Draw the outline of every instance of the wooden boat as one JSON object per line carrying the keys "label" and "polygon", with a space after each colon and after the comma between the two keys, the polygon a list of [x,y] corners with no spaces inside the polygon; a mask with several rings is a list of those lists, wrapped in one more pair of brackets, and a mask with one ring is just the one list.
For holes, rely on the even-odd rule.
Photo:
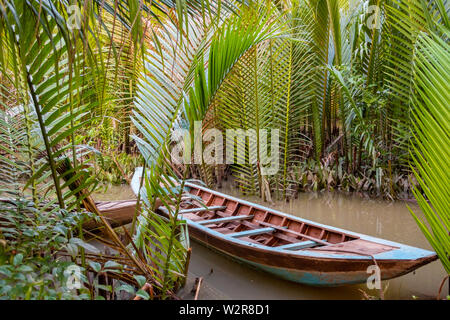
{"label": "wooden boat", "polygon": [[[182,203],[178,218],[186,220],[191,237],[206,246],[212,248],[237,260],[285,279],[292,281],[315,286],[337,286],[349,284],[364,283],[372,273],[367,270],[369,266],[376,265],[380,268],[382,281],[403,275],[437,259],[437,255],[433,252],[317,223],[290,215],[253,203],[246,201],[191,183],[186,183],[187,191],[203,199],[203,203]],[[161,206],[157,211],[162,215],[174,214]],[[140,192],[135,182],[133,190]],[[135,175],[139,176],[138,170]]]}
{"label": "wooden boat", "polygon": [[[97,209],[99,210],[111,225],[113,228],[128,224],[132,222],[135,213],[136,205],[136,200],[121,200],[117,201],[104,201],[96,202]],[[88,230],[94,230],[102,227],[102,223],[98,222],[94,220],[90,220],[83,224],[83,227]]]}

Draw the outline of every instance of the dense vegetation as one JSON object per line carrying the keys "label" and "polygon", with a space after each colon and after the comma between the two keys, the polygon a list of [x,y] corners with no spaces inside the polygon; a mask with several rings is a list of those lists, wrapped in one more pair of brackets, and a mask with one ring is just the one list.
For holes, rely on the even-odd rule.
{"label": "dense vegetation", "polygon": [[[0,212],[0,296],[11,298],[118,298],[121,291],[147,298],[174,298],[176,289],[183,284],[188,254],[187,231],[177,217],[178,205],[184,197],[182,180],[197,177],[213,188],[229,175],[244,194],[256,194],[267,200],[288,199],[298,192],[323,189],[364,192],[393,199],[416,196],[428,222],[417,220],[449,272],[449,155],[449,32],[448,3],[442,0],[331,0],[229,1],[138,1],[0,0]],[[185,140],[194,139],[196,121],[202,121],[200,132],[210,129],[279,130],[277,172],[267,175],[264,171],[264,161],[248,142],[239,146],[244,162],[236,164],[175,163],[171,156],[174,130],[185,129]],[[128,229],[115,230],[98,211],[90,194],[104,184],[128,181],[135,167],[142,165],[150,170],[142,182],[148,191],[138,196],[144,211]],[[64,287],[69,276],[62,271],[69,263],[81,266],[84,288],[68,295]],[[84,241],[88,237],[97,239],[115,253],[103,254]],[[160,219],[154,212],[161,205],[177,208],[169,220]],[[83,223],[94,218],[102,225],[103,234],[84,229]],[[256,150],[266,147],[259,135],[256,142]],[[152,287],[149,291],[139,290],[146,282]],[[104,280],[105,275],[116,280],[112,284]],[[247,161],[256,153],[257,163]]]}

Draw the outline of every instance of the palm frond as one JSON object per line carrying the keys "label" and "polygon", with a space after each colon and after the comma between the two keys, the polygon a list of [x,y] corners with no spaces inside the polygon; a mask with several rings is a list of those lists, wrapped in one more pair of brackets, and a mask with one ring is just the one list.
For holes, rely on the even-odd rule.
{"label": "palm frond", "polygon": [[[448,122],[450,115],[448,105],[450,98],[449,90],[445,89],[450,81],[448,71],[450,67],[450,47],[448,43],[437,36],[421,33],[418,38],[416,51],[415,78],[415,88],[418,94],[413,99],[414,110],[413,115],[414,119],[413,124],[414,140],[413,147],[411,151],[413,160],[412,169],[424,194],[418,188],[414,188],[414,194],[418,202],[428,224],[424,222],[409,208],[420,228],[438,255],[446,271],[450,274],[450,238],[449,234],[450,228],[450,192],[448,186],[450,179],[450,167],[449,163],[450,155],[450,128]],[[448,29],[443,29],[443,33],[447,38],[450,34]]]}

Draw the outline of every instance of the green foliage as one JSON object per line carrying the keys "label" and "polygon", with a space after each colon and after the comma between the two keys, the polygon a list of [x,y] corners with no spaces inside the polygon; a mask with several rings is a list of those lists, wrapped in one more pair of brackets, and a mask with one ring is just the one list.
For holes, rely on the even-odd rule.
{"label": "green foliage", "polygon": [[[173,283],[172,274],[182,275],[187,248],[177,239],[183,235],[184,223],[177,220],[179,204],[183,195],[179,185],[184,182],[172,180],[173,172],[168,147],[172,138],[172,130],[180,126],[180,116],[184,115],[190,124],[190,135],[193,136],[194,121],[203,119],[208,111],[219,88],[237,60],[255,45],[277,35],[276,20],[272,21],[271,10],[260,15],[253,15],[251,22],[234,16],[225,21],[216,30],[216,23],[210,20],[208,24],[192,19],[187,20],[187,29],[177,30],[175,25],[165,25],[169,32],[161,37],[160,46],[163,55],[159,56],[159,52],[149,51],[145,57],[143,77],[139,79],[136,101],[136,109],[132,118],[133,123],[143,137],[134,137],[150,171],[145,175],[145,188],[146,192],[143,196],[146,212],[139,220],[135,242],[154,262],[154,273],[162,285],[163,291]],[[156,199],[162,202],[162,206],[168,213],[168,223],[153,213]],[[177,40],[189,28],[193,34],[188,43]],[[210,59],[206,71],[203,56],[207,54]],[[188,173],[188,169],[185,169],[183,179]],[[157,254],[154,256],[148,255],[149,251]]]}
{"label": "green foliage", "polygon": [[[55,269],[64,261],[55,258],[56,252],[61,251],[69,256],[95,274],[105,272],[119,279],[135,285],[136,281],[129,272],[145,277],[146,283],[158,284],[144,258],[138,253],[127,247],[107,221],[98,211],[89,195],[95,187],[98,181],[95,171],[99,152],[92,147],[104,148],[116,166],[115,170],[129,172],[136,164],[137,157],[121,157],[117,159],[112,147],[119,143],[127,153],[132,153],[129,138],[132,131],[129,118],[140,68],[140,54],[145,51],[146,41],[151,38],[158,42],[156,29],[161,27],[161,18],[168,19],[170,10],[164,3],[151,1],[124,1],[120,3],[109,1],[74,1],[80,7],[83,16],[81,28],[70,29],[67,23],[71,15],[70,6],[73,2],[48,0],[27,2],[2,0],[0,4],[0,20],[1,48],[0,52],[1,114],[2,127],[0,132],[1,162],[0,175],[13,184],[1,184],[2,196],[7,195],[9,201],[32,194],[32,204],[26,205],[35,208],[34,227],[44,229],[52,224],[44,218],[50,218],[65,224],[64,218],[59,213],[84,207],[94,212],[110,237],[107,243],[118,255],[114,259],[127,262],[127,272],[112,272],[107,265],[115,261],[105,261],[97,254],[86,256],[88,245],[78,238],[73,238],[67,227],[56,227],[67,232],[56,237],[62,244],[37,248],[24,257],[26,272],[32,264],[46,271],[46,264]],[[17,298],[69,298],[70,294],[61,294],[66,288],[57,282],[64,280],[59,276],[36,284],[35,280],[43,275],[37,274],[25,278],[31,282],[17,283],[18,290],[6,293]],[[18,272],[1,279],[7,281],[23,280]],[[173,297],[172,288],[165,283],[162,287],[165,296]],[[23,221],[12,228],[9,232],[20,232],[27,224]],[[144,30],[144,20],[152,24],[152,36]],[[30,237],[25,240],[32,246],[40,244],[39,240]],[[83,238],[81,219],[74,226]],[[109,175],[118,175],[116,171],[111,173],[110,166],[101,168]],[[116,136],[113,130],[114,125],[118,127],[124,135]],[[35,292],[36,286],[42,284],[43,292]],[[105,141],[93,141],[97,133]],[[42,254],[48,254],[49,260],[39,260]],[[179,19],[183,16],[188,7],[179,11]],[[106,262],[99,269],[97,259]],[[92,125],[97,127],[97,131],[89,132]],[[5,267],[6,272],[11,271],[9,262]],[[90,294],[90,298],[99,298],[98,294]],[[122,166],[118,163],[123,160],[128,163]],[[26,296],[22,296],[22,290],[27,290]],[[11,241],[7,232],[5,240]],[[112,291],[107,286],[101,290]]]}
{"label": "green foliage", "polygon": [[163,286],[159,288],[163,293],[169,288],[173,288],[178,286],[184,282],[186,263],[186,251],[189,247],[189,236],[187,232],[187,227],[184,220],[177,220],[176,216],[170,219],[166,219],[151,211],[146,211],[139,218],[139,232],[142,236],[142,246],[144,254],[151,263],[151,268],[154,276]]}
{"label": "green foliage", "polygon": [[[179,207],[181,189],[175,187],[178,182],[171,179],[174,175],[170,163],[170,158],[167,147],[170,142],[173,128],[178,125],[179,115],[182,111],[183,90],[188,87],[196,68],[192,65],[204,49],[204,44],[209,35],[207,26],[196,20],[186,20],[186,29],[184,25],[182,29],[178,31],[176,23],[167,22],[166,27],[167,33],[163,33],[159,39],[159,51],[149,50],[145,54],[143,71],[137,85],[137,91],[132,119],[133,124],[141,135],[133,136],[149,170],[143,173],[142,177],[146,192],[141,192],[140,196],[143,201],[143,213],[139,218],[136,228],[136,234],[133,240],[138,248],[151,263],[152,274],[159,280],[159,288],[162,292],[162,297],[167,298],[166,291],[174,286],[184,278],[185,263],[187,248],[178,238],[187,230],[182,222],[177,219],[177,213],[169,215],[168,220],[163,220],[154,213],[157,199],[168,212],[172,212],[172,207]],[[180,41],[187,28],[191,30],[192,36],[189,41]]]}
{"label": "green foliage", "polygon": [[[278,173],[267,176],[263,174],[261,167],[249,161],[263,147],[263,143],[257,134],[256,150],[251,149],[249,143],[239,145],[243,163],[229,165],[236,184],[244,194],[258,194],[269,201],[272,193],[284,199],[295,192],[299,184],[289,179],[289,172],[296,171],[300,162],[314,158],[319,166],[331,157],[343,159],[343,170],[358,181],[366,180],[368,171],[373,172],[375,183],[370,183],[368,191],[373,194],[382,194],[392,199],[411,196],[411,184],[402,181],[411,175],[407,164],[409,159],[408,142],[411,137],[411,100],[414,96],[412,67],[418,31],[434,28],[432,21],[446,22],[442,1],[432,1],[426,6],[423,1],[366,1],[358,2],[319,0],[304,1],[281,1],[275,5],[257,2],[239,6],[239,19],[242,30],[251,29],[257,24],[268,35],[240,56],[233,55],[241,41],[234,39],[233,32],[227,32],[224,39],[218,31],[211,42],[211,50],[204,67],[200,64],[189,80],[190,89],[185,91],[185,102],[190,108],[185,116],[192,135],[193,121],[203,120],[202,131],[209,128],[254,130],[258,133],[260,129],[279,129],[281,133],[278,148],[281,153]],[[200,178],[210,185],[220,181],[224,165],[210,166],[204,164],[192,166],[193,177]],[[233,63],[222,80],[220,68],[227,65],[228,55]],[[274,30],[285,37],[270,37]],[[220,83],[217,91],[210,83]],[[317,180],[321,179],[320,173],[316,170]]]}
{"label": "green foliage", "polygon": [[[270,200],[272,195],[285,199],[299,191],[328,189],[362,191],[398,199],[416,184],[410,177],[412,169],[420,186],[413,190],[424,212],[430,229],[421,220],[417,221],[448,270],[448,182],[447,153],[448,131],[448,18],[446,1],[438,0],[370,0],[350,2],[346,0],[218,1],[51,1],[0,0],[0,194],[7,197],[1,217],[2,296],[22,299],[65,298],[62,269],[69,261],[43,257],[41,253],[62,251],[95,275],[105,272],[124,282],[118,289],[145,299],[173,297],[173,291],[183,282],[188,242],[186,225],[177,218],[181,202],[189,200],[183,189],[183,182],[190,177],[202,178],[208,185],[219,182],[228,168],[241,192]],[[238,146],[243,162],[230,165],[174,164],[170,151],[176,129],[185,129],[185,139],[193,138],[196,121],[202,121],[202,128],[255,130],[257,141],[254,150],[246,143]],[[132,229],[125,244],[98,211],[89,196],[99,182],[122,183],[142,161],[147,168],[143,176],[145,191],[140,194],[144,212]],[[112,240],[108,242],[128,266],[127,272],[96,255],[85,256],[90,247],[83,240],[81,217],[73,217],[84,207],[96,213]],[[278,172],[267,175],[259,151],[266,146],[259,129],[280,130]],[[68,6],[73,3],[80,7],[83,16],[81,29],[69,29],[66,23],[70,15]],[[112,288],[97,283],[97,292],[90,286],[90,298],[99,298],[99,289],[112,293]],[[10,240],[25,236],[18,242],[14,254]],[[167,211],[166,220],[155,214],[158,209]],[[151,293],[141,289],[150,284],[156,290]],[[80,238],[72,237],[76,226]],[[255,154],[258,163],[248,163]]]}
{"label": "green foliage", "polygon": [[[81,242],[74,242],[72,236],[80,221],[89,217],[88,213],[70,212],[63,210],[55,210],[44,213],[34,207],[33,202],[20,198],[13,201],[0,201],[0,208],[1,215],[0,226],[0,299],[90,299],[89,290],[83,289],[77,295],[67,287],[70,274],[65,270],[75,263],[62,257],[55,256],[55,252],[69,247],[73,250],[77,250]],[[82,272],[83,268],[79,266]]]}
{"label": "green foliage", "polygon": [[118,185],[122,184],[127,183],[137,167],[141,165],[143,161],[142,156],[139,154],[134,155],[132,154],[129,155],[125,153],[116,154],[113,152],[109,154],[104,154],[96,159],[96,170],[95,170],[97,179],[101,182],[107,187],[109,185]]}
{"label": "green foliage", "polygon": [[[449,234],[450,226],[450,192],[448,187],[450,180],[450,129],[448,121],[450,115],[449,108],[450,95],[448,90],[443,89],[448,85],[450,78],[448,71],[450,67],[450,44],[435,34],[420,33],[416,49],[415,80],[414,84],[417,94],[412,101],[414,106],[413,115],[414,119],[413,124],[414,140],[411,151],[413,160],[412,169],[419,182],[422,190],[414,189],[414,194],[423,212],[428,225],[409,209],[424,234],[438,255],[446,271],[450,274],[450,238]],[[446,40],[450,34],[450,29],[442,28],[442,34]]]}

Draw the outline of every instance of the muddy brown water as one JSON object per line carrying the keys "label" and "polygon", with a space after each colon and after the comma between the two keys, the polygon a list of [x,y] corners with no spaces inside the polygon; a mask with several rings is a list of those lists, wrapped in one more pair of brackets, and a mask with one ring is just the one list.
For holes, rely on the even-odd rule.
{"label": "muddy brown water", "polygon": [[[196,277],[203,277],[199,299],[365,299],[363,292],[371,296],[378,296],[378,290],[369,290],[365,284],[331,288],[318,288],[294,283],[276,278],[268,274],[239,263],[191,241],[193,248],[187,285],[181,296],[186,299],[192,299],[191,289]],[[255,197],[245,197],[245,199],[294,215],[317,222],[426,249],[433,250],[416,224],[408,210],[405,202],[368,199],[355,195],[325,192],[300,194],[298,198],[290,202],[278,201],[272,205],[264,202]],[[412,299],[416,297],[422,299],[435,298],[441,282],[446,274],[444,269],[439,261],[435,261],[406,275],[382,283],[386,299]],[[128,186],[109,187],[106,193],[94,195],[96,200],[117,200],[134,198],[132,191]],[[230,187],[225,187],[219,192],[242,198],[238,191]],[[415,213],[421,211],[416,204],[408,203]],[[448,293],[448,281],[443,288],[443,296]]]}

